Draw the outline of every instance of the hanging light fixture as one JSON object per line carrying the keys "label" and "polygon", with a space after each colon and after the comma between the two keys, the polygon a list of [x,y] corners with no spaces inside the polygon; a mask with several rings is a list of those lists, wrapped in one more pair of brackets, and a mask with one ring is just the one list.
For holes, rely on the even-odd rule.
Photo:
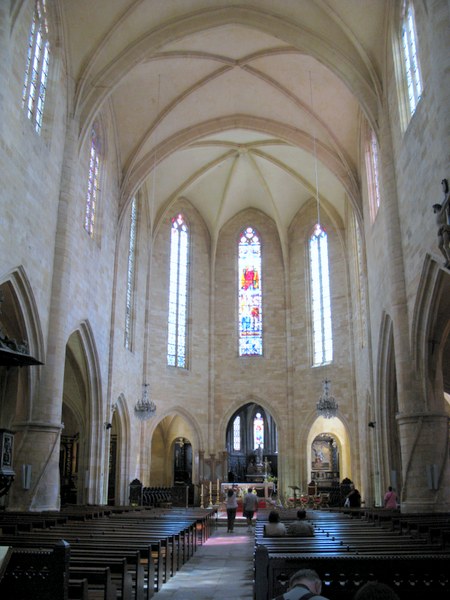
{"label": "hanging light fixture", "polygon": [[329,379],[325,379],[322,381],[323,387],[323,393],[320,397],[318,402],[316,406],[318,416],[321,416],[327,419],[333,418],[337,416],[338,409],[338,405],[334,397],[335,396],[330,395],[330,383],[331,383]]}
{"label": "hanging light fixture", "polygon": [[154,402],[149,398],[148,391],[149,384],[143,383],[142,398],[138,400],[135,406],[135,414],[137,418],[141,421],[145,421],[149,419],[155,415],[156,411],[156,406]]}

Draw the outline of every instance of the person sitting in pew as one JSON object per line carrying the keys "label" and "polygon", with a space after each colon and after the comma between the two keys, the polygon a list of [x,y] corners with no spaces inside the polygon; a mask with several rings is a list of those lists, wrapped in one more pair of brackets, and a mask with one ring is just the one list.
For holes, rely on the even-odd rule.
{"label": "person sitting in pew", "polygon": [[301,569],[290,578],[288,591],[281,595],[276,597],[274,600],[307,600],[311,599],[316,600],[329,600],[319,594],[321,594],[322,582],[316,571],[309,569]]}
{"label": "person sitting in pew", "polygon": [[297,521],[290,524],[287,528],[287,536],[304,537],[310,537],[314,536],[314,530],[313,526],[305,521],[306,517],[306,510],[297,510]]}
{"label": "person sitting in pew", "polygon": [[363,585],[354,596],[354,600],[399,600],[399,597],[394,590],[387,585],[381,582],[374,581],[370,581]]}
{"label": "person sitting in pew", "polygon": [[264,532],[265,536],[270,537],[278,537],[286,535],[286,528],[284,524],[280,521],[280,517],[278,511],[270,511],[268,518],[268,522],[264,528]]}

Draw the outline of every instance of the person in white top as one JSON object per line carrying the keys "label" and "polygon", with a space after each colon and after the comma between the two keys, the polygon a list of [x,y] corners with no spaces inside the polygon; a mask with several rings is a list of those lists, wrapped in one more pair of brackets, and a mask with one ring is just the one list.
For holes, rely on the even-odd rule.
{"label": "person in white top", "polygon": [[278,537],[286,535],[286,528],[284,523],[280,522],[280,514],[276,511],[270,511],[268,518],[268,522],[264,528],[264,535],[268,537]]}

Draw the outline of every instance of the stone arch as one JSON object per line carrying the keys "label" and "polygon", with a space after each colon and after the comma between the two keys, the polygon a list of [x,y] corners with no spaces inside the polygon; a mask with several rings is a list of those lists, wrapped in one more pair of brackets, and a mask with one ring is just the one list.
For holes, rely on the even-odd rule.
{"label": "stone arch", "polygon": [[118,396],[115,402],[113,402],[111,410],[112,415],[111,418],[111,436],[115,435],[117,444],[115,462],[116,471],[115,476],[115,482],[114,497],[118,499],[118,503],[124,504],[128,503],[129,483],[132,479],[130,475],[131,420],[126,397],[122,391]]}
{"label": "stone arch", "polygon": [[[21,345],[26,342],[27,349],[26,353],[42,363],[44,356],[44,346],[40,320],[34,294],[24,268],[20,266],[4,276],[0,282],[0,324],[2,332],[9,340],[14,340]],[[41,367],[36,365],[21,369],[7,369],[0,366],[0,374],[3,370],[0,412],[0,422],[2,426],[11,427],[13,422],[25,422],[29,420],[32,410],[36,388],[40,377]]]}
{"label": "stone arch", "polygon": [[88,322],[84,322],[69,336],[66,346],[65,369],[63,399],[78,417],[77,425],[81,428],[80,435],[80,447],[83,451],[79,458],[79,482],[81,487],[78,488],[77,498],[79,502],[90,503],[100,503],[103,499],[105,451],[105,437],[104,433],[105,411],[103,404],[101,389],[101,380],[98,357],[92,331]]}
{"label": "stone arch", "polygon": [[336,439],[338,446],[340,458],[340,478],[348,477],[353,480],[353,472],[356,471],[352,459],[352,446],[347,424],[339,416],[331,419],[327,419],[317,416],[310,426],[306,439],[306,472],[310,478],[310,467],[312,463],[312,444],[315,438],[320,434],[325,433],[329,433]]}
{"label": "stone arch", "polygon": [[203,450],[205,446],[204,436],[199,424],[190,412],[181,406],[175,406],[167,410],[161,410],[157,406],[157,417],[146,423],[146,442],[144,452],[146,456],[142,456],[141,477],[144,485],[157,486],[173,486],[173,448],[175,440],[180,437],[187,439],[191,444],[193,457],[192,472],[192,481],[197,483],[199,475],[198,468],[198,460],[199,452]]}

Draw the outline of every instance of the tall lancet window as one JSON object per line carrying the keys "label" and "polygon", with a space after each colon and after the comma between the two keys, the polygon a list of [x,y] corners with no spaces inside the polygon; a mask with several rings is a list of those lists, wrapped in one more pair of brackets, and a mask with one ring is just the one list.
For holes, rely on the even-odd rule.
{"label": "tall lancet window", "polygon": [[134,306],[135,272],[136,248],[137,224],[137,205],[136,198],[134,197],[131,204],[128,252],[127,277],[126,298],[125,327],[125,346],[128,350],[132,350],[132,329]]}
{"label": "tall lancet window", "polygon": [[333,349],[330,294],[328,248],[327,232],[317,223],[309,241],[311,295],[312,317],[313,341],[313,365],[316,366],[331,362],[333,358]]}
{"label": "tall lancet window", "polygon": [[240,451],[241,449],[241,420],[240,416],[236,416],[233,422],[233,450],[236,451]]}
{"label": "tall lancet window", "polygon": [[85,218],[84,227],[90,237],[94,237],[94,230],[96,219],[96,214],[98,206],[99,187],[100,145],[99,127],[98,123],[94,123],[91,130],[90,149],[89,159],[88,182],[86,195]]}
{"label": "tall lancet window", "polygon": [[259,411],[255,416],[253,421],[253,425],[254,447],[257,448],[259,447],[264,448],[264,421]]}
{"label": "tall lancet window", "polygon": [[407,94],[409,105],[409,116],[411,117],[415,111],[422,94],[422,82],[419,63],[416,27],[414,9],[411,1],[405,1],[403,10],[401,38],[404,66],[404,72],[406,80]]}
{"label": "tall lancet window", "polygon": [[22,97],[22,102],[28,117],[33,124],[37,133],[41,132],[49,68],[50,49],[46,8],[46,4],[45,0],[35,0],[34,14],[29,36],[27,59]]}
{"label": "tall lancet window", "polygon": [[261,356],[263,351],[262,336],[262,299],[261,276],[261,243],[258,235],[252,227],[248,227],[242,231],[239,239],[238,260],[238,279],[239,349],[239,356]]}
{"label": "tall lancet window", "polygon": [[187,336],[188,287],[189,253],[189,230],[183,215],[179,214],[172,218],[171,227],[170,256],[169,310],[168,315],[168,332],[167,365],[187,369],[187,358],[186,354]]}

